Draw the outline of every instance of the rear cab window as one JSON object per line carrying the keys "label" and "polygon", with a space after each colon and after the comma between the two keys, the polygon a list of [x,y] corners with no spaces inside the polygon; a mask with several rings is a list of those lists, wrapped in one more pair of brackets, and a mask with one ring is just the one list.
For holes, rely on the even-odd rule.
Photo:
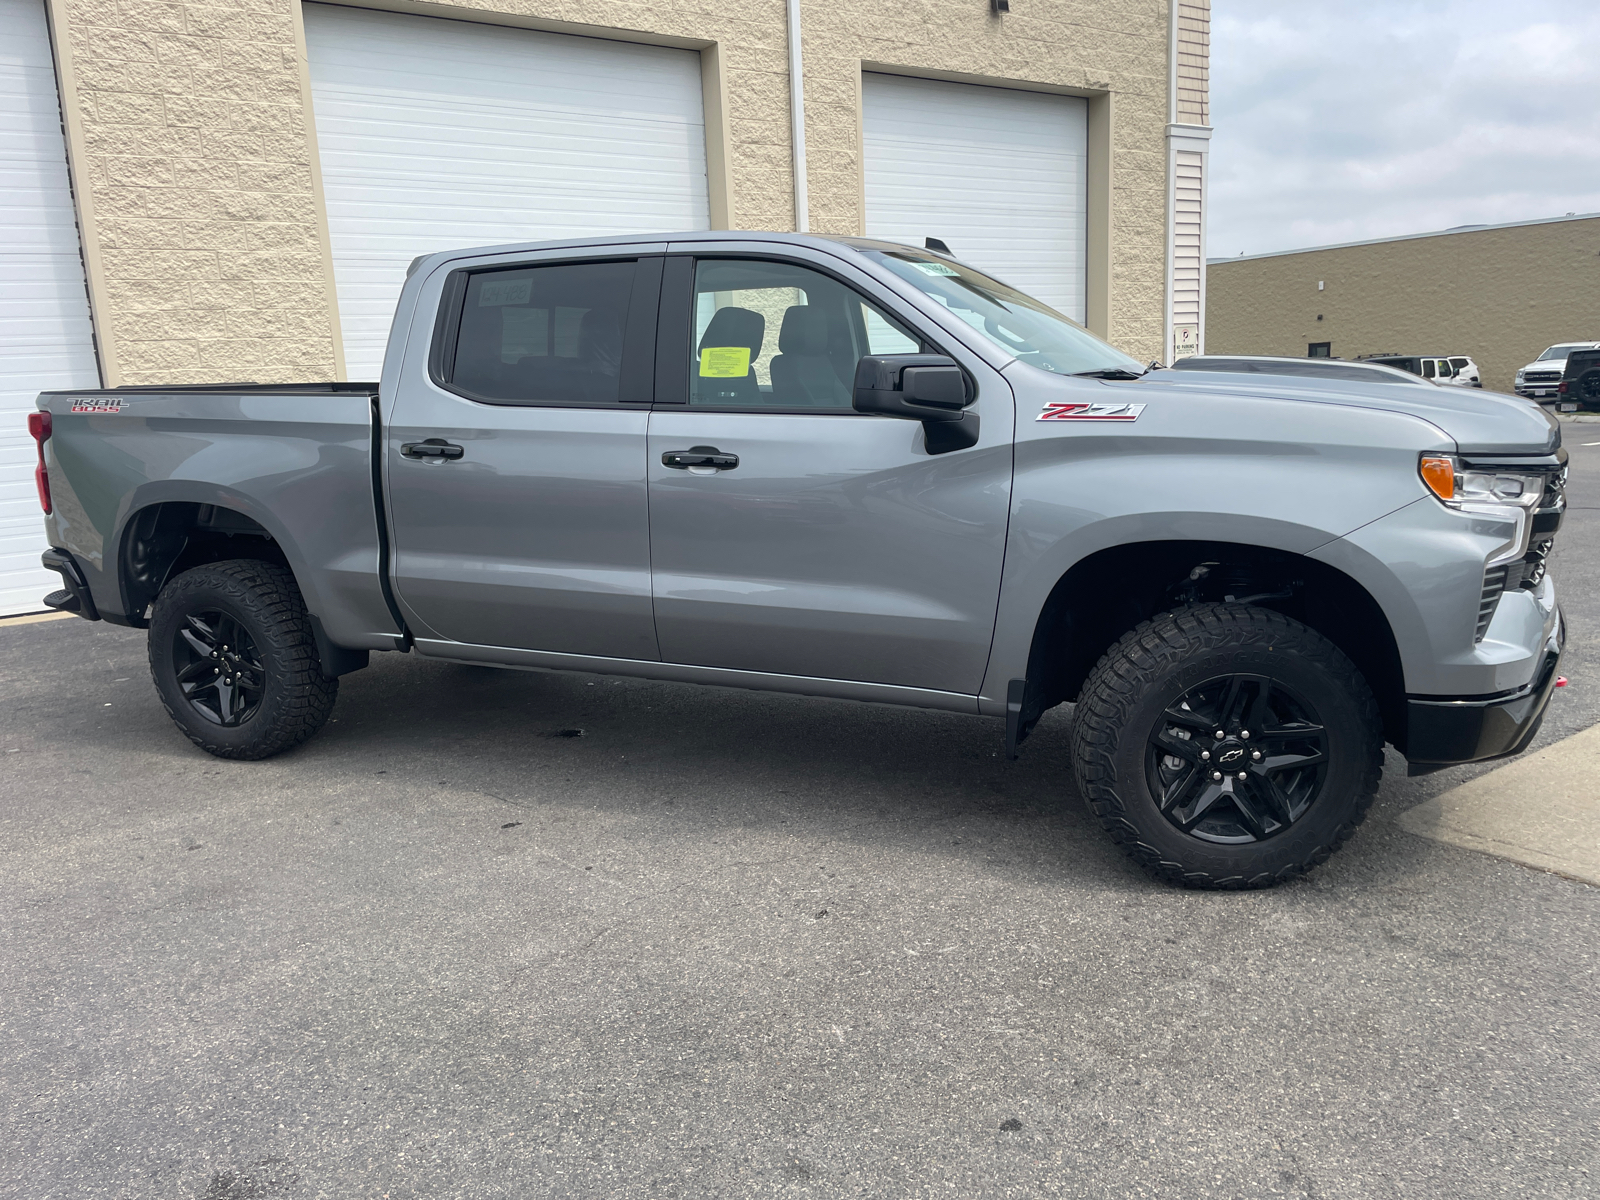
{"label": "rear cab window", "polygon": [[[457,272],[446,289],[434,366],[435,381],[456,393],[487,404],[607,406],[637,397],[641,374],[649,370],[650,349],[639,345],[641,337],[653,336],[655,293],[659,285],[659,258],[586,262],[564,262]],[[642,399],[648,400],[648,379]]]}

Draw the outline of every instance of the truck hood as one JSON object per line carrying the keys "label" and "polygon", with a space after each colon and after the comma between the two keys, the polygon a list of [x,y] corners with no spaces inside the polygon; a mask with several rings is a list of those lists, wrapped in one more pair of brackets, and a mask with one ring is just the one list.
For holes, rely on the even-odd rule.
{"label": "truck hood", "polygon": [[1156,370],[1118,388],[1126,388],[1130,401],[1141,387],[1160,386],[1188,393],[1269,397],[1406,414],[1428,422],[1455,441],[1461,454],[1552,454],[1560,445],[1560,426],[1556,418],[1532,401],[1519,396],[1470,388],[1328,380],[1240,373]]}

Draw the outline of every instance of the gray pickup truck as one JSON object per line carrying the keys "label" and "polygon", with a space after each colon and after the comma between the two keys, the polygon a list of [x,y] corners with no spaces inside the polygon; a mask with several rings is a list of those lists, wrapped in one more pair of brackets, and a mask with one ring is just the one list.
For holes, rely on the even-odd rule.
{"label": "gray pickup truck", "polygon": [[1559,424],[1531,405],[1479,392],[1149,371],[1044,305],[942,253],[864,239],[717,232],[479,248],[419,258],[402,290],[380,384],[148,387],[44,393],[32,418],[53,568],[66,584],[46,604],[147,631],[155,689],[179,728],[204,751],[230,758],[264,758],[308,739],[330,715],[340,675],[367,665],[370,650],[410,652],[454,662],[609,673],[909,705],[996,718],[1012,754],[1049,707],[1074,701],[1073,760],[1078,787],[1110,835],[1156,878],[1201,888],[1266,886],[1317,865],[1351,836],[1374,798],[1386,741],[1418,772],[1519,753],[1535,735],[1555,683],[1564,630],[1545,564],[1565,506]]}

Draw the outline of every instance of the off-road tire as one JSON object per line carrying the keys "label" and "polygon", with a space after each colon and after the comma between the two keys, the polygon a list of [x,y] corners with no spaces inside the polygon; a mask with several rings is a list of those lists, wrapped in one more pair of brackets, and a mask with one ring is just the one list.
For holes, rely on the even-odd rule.
{"label": "off-road tire", "polygon": [[[1240,889],[1270,886],[1298,876],[1323,862],[1352,836],[1370,808],[1381,777],[1383,730],[1375,701],[1365,678],[1336,646],[1309,628],[1274,611],[1243,603],[1190,605],[1143,622],[1113,645],[1086,679],[1076,707],[1073,740],[1074,772],[1082,795],[1111,837],[1156,880],[1193,888]],[[1248,671],[1299,691],[1314,706],[1326,735],[1326,776],[1304,814],[1273,836],[1245,844],[1221,845],[1185,833],[1163,814],[1147,775],[1149,740],[1167,707],[1209,678]]]}
{"label": "off-road tire", "polygon": [[[215,757],[259,761],[306,741],[325,723],[337,699],[338,679],[324,677],[305,603],[291,573],[276,564],[239,558],[193,568],[170,581],[155,599],[148,640],[151,671],[156,690],[173,722],[194,744]],[[174,646],[181,624],[191,615],[220,612],[233,619],[250,638],[264,670],[265,685],[253,712],[233,727],[208,721],[186,697],[177,677],[179,652]]]}

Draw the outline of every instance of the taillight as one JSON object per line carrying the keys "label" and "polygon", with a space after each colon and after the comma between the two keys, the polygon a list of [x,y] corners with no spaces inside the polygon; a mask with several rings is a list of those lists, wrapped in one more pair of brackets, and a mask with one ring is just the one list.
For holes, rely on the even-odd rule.
{"label": "taillight", "polygon": [[1567,391],[1567,381],[1561,381],[1558,386],[1558,394],[1565,394]]}
{"label": "taillight", "polygon": [[35,473],[36,484],[40,503],[45,514],[53,512],[48,474],[45,462],[44,444],[52,435],[52,414],[46,411],[36,411],[28,414],[28,431],[36,442],[38,450],[38,462]]}

